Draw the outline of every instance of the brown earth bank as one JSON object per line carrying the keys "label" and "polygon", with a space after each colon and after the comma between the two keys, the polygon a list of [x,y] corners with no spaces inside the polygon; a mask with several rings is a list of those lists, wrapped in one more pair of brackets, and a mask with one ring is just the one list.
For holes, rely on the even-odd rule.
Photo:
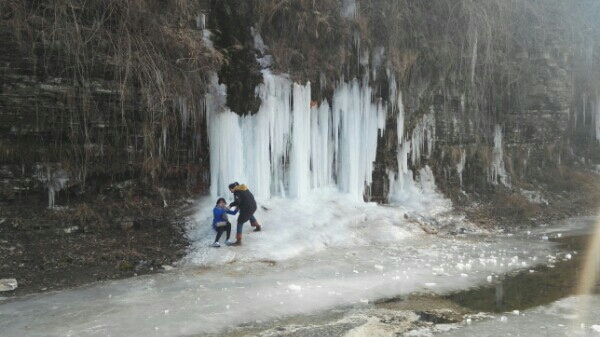
{"label": "brown earth bank", "polygon": [[[187,251],[189,243],[185,235],[185,219],[192,211],[195,197],[182,193],[169,192],[169,199],[165,208],[164,193],[130,192],[114,195],[98,195],[92,200],[79,200],[73,199],[54,209],[48,209],[40,197],[36,200],[26,198],[10,203],[0,203],[0,278],[15,278],[19,284],[15,290],[0,293],[0,297],[15,298],[23,295],[52,291],[84,285],[97,281],[126,278],[144,274],[159,273],[182,258]],[[600,200],[600,175],[592,171],[579,170],[562,175],[561,184],[546,185],[540,184],[536,188],[542,191],[542,203],[531,203],[519,192],[498,185],[486,194],[458,193],[451,197],[457,210],[465,213],[470,220],[482,228],[509,231],[532,227],[570,217],[596,214]]]}
{"label": "brown earth bank", "polygon": [[12,297],[79,286],[97,281],[133,277],[138,275],[161,272],[177,261],[185,254],[189,243],[185,236],[183,217],[190,212],[192,199],[181,196],[165,205],[160,195],[149,194],[111,200],[71,201],[69,206],[51,209],[32,201],[0,204],[0,278],[15,278],[19,286],[14,290],[0,293],[4,297]]}

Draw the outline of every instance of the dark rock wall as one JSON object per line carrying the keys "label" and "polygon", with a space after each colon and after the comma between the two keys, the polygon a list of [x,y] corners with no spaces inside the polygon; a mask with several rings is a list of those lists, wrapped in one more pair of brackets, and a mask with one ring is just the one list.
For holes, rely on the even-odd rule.
{"label": "dark rock wall", "polygon": [[[547,175],[566,166],[594,163],[598,156],[592,113],[596,105],[598,63],[597,23],[580,21],[582,11],[599,12],[592,0],[569,5],[557,0],[541,3],[529,1],[385,1],[252,1],[230,0],[190,2],[186,5],[149,0],[139,1],[136,8],[125,8],[121,1],[91,1],[84,7],[63,8],[65,3],[28,1],[21,7],[14,1],[0,0],[3,15],[0,22],[0,76],[0,159],[3,166],[0,178],[11,182],[3,185],[0,198],[7,200],[30,188],[45,191],[53,178],[52,172],[63,170],[81,190],[132,178],[144,182],[148,188],[184,182],[189,190],[207,191],[209,165],[202,99],[209,74],[214,71],[228,88],[228,106],[240,113],[254,113],[260,105],[253,90],[261,80],[250,28],[260,33],[274,58],[273,71],[286,73],[299,83],[312,82],[313,100],[330,99],[337,82],[357,78],[370,83],[382,100],[390,100],[390,78],[395,78],[403,95],[408,136],[422,117],[431,110],[435,115],[436,145],[432,156],[412,165],[415,170],[429,164],[442,191],[452,197],[460,192],[489,194],[501,188],[528,188],[548,180]],[[390,110],[385,135],[381,138],[368,199],[385,202],[388,190],[387,170],[396,170],[396,111]],[[82,54],[48,26],[76,24],[91,32],[98,28],[105,36],[89,33],[95,47]],[[499,186],[489,181],[496,125],[502,129],[505,168],[512,186]],[[81,16],[72,22],[53,22],[48,13],[69,14],[71,10]],[[201,45],[204,28],[211,32],[215,49],[209,50]],[[467,156],[461,186],[456,167],[464,150]],[[349,13],[342,6],[355,3],[356,13]],[[108,8],[113,8],[111,16],[97,16]],[[198,25],[200,14],[205,18],[205,28]]]}
{"label": "dark rock wall", "polygon": [[200,1],[193,4],[169,4],[158,1],[121,2],[123,1],[92,1],[81,4],[73,2],[0,1],[0,45],[3,51],[0,56],[0,178],[5,182],[0,187],[0,200],[23,200],[23,196],[46,195],[50,189],[92,197],[112,183],[133,179],[152,191],[172,186],[198,192],[207,189],[208,147],[203,109],[203,93],[206,86],[206,73],[200,69],[217,69],[223,56],[202,44],[203,28],[198,26],[198,17],[209,7]]}
{"label": "dark rock wall", "polygon": [[[433,156],[423,159],[418,166],[413,163],[413,170],[427,164],[433,169],[438,187],[455,201],[461,190],[481,196],[493,196],[500,188],[518,194],[521,189],[545,189],[549,177],[568,175],[568,167],[583,167],[582,162],[597,160],[598,142],[593,139],[595,133],[590,96],[599,85],[593,79],[597,74],[596,59],[581,55],[580,49],[595,38],[591,36],[573,35],[569,27],[578,18],[570,16],[579,11],[599,10],[591,2],[567,9],[562,3],[547,2],[539,6],[524,0],[518,4],[519,8],[511,8],[507,2],[481,2],[472,7],[463,1],[450,8],[447,2],[437,1],[427,4],[407,1],[374,3],[357,1],[359,8],[354,29],[369,32],[363,48],[375,49],[380,45],[385,47],[384,65],[395,75],[403,94],[406,134],[410,135],[419,119],[431,109],[435,115],[435,148]],[[380,141],[371,197],[375,200],[384,200],[387,193],[387,169],[396,170],[396,143],[395,114],[391,111],[386,134]],[[503,160],[510,186],[496,185],[491,177],[495,126],[502,129]],[[456,167],[464,151],[466,155],[461,187]],[[384,100],[387,92],[384,84],[373,81]],[[570,22],[563,26],[554,24],[554,20],[559,18]],[[479,23],[492,26],[490,33],[483,30]],[[396,12],[402,13],[393,18],[391,27],[385,25]],[[587,118],[581,116],[587,108]]]}

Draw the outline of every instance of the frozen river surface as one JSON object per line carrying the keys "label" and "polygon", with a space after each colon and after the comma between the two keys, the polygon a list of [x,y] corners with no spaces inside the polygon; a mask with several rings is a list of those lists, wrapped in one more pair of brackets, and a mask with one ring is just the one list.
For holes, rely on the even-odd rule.
{"label": "frozen river surface", "polygon": [[[447,213],[447,206],[433,199],[429,205],[421,202],[422,208],[383,207],[372,204],[356,204],[342,200],[315,196],[311,202],[290,204],[273,198],[256,214],[265,231],[244,235],[244,247],[209,248],[213,234],[208,223],[213,200],[200,202],[197,215],[190,222],[189,232],[194,245],[187,257],[173,271],[124,280],[98,283],[76,289],[30,296],[0,304],[0,336],[193,336],[213,334],[250,334],[255,326],[272,327],[288,317],[304,317],[327,312],[331,315],[341,308],[368,306],[375,300],[417,293],[444,294],[492,282],[506,272],[569,259],[574,252],[562,251],[547,238],[590,230],[594,219],[583,219],[565,223],[560,227],[547,227],[535,232],[508,234],[478,233],[462,220]],[[515,336],[569,336],[580,298],[567,298],[552,304],[517,313],[486,315],[467,324],[448,325],[446,331],[435,329],[412,330],[409,335],[426,336],[433,334],[465,336],[496,336],[500,328]],[[590,315],[577,325],[577,333],[583,335],[600,335],[599,298],[591,296],[587,302]],[[376,335],[374,330],[360,329],[353,325],[345,331],[330,332],[330,335],[367,336]],[[422,229],[424,224],[438,228],[443,235],[426,234]],[[448,235],[444,233],[462,230],[469,234]],[[314,331],[294,335],[314,335]]]}

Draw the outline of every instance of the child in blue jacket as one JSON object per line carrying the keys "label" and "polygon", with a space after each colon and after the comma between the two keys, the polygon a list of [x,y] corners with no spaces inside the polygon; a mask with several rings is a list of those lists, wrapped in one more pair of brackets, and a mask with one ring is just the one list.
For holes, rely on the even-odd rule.
{"label": "child in blue jacket", "polygon": [[224,198],[219,198],[216,203],[216,205],[213,210],[214,219],[213,217],[212,227],[217,233],[215,240],[215,242],[210,246],[215,247],[220,247],[219,241],[223,231],[226,231],[226,244],[231,246],[232,242],[229,241],[231,232],[231,225],[227,218],[227,214],[231,214],[233,215],[237,214],[238,210],[233,211],[226,207],[227,204]]}

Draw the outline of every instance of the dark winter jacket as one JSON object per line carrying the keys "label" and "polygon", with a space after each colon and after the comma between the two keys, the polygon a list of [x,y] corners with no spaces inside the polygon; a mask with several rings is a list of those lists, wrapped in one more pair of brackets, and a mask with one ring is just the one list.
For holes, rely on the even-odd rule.
{"label": "dark winter jacket", "polygon": [[233,190],[234,198],[235,200],[228,206],[232,207],[237,206],[241,213],[248,214],[252,214],[257,210],[257,205],[254,197],[246,185],[242,184],[243,185],[237,185]]}

